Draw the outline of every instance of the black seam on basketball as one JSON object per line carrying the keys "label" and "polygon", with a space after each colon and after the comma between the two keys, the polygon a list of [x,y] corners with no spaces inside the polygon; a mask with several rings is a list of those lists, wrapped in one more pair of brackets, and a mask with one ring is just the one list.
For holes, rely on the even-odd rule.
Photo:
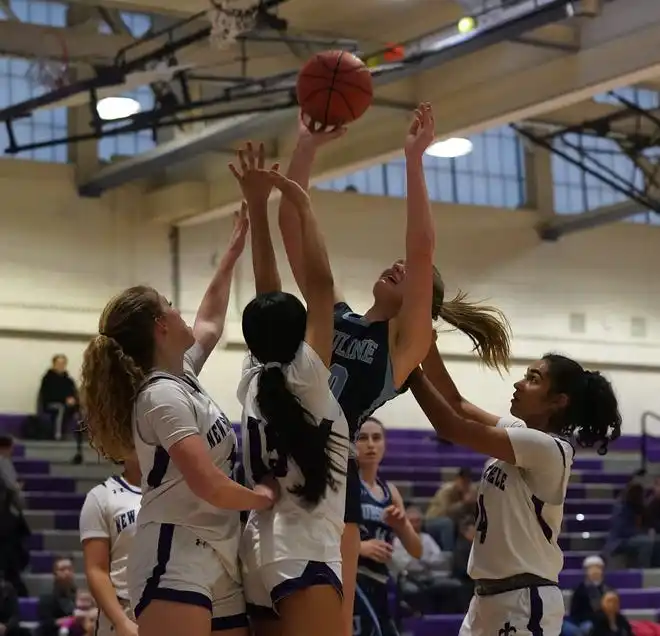
{"label": "black seam on basketball", "polygon": [[328,88],[327,86],[323,86],[323,87],[315,89],[306,94],[302,100],[300,101],[305,102],[312,98],[317,94],[325,91],[329,91],[331,93],[333,89]]}
{"label": "black seam on basketball", "polygon": [[329,93],[326,105],[323,125],[327,125],[329,112],[332,99],[332,94],[334,90],[334,84],[341,61],[345,51],[341,51],[337,59],[334,70],[331,78],[330,79]]}
{"label": "black seam on basketball", "polygon": [[[326,59],[321,54],[317,54],[316,57],[316,61],[320,63],[321,66],[332,73],[336,71],[335,70],[332,65],[328,64]],[[341,59],[341,55],[343,55],[343,51],[339,57],[339,59]]]}
{"label": "black seam on basketball", "polygon": [[[372,95],[374,90],[368,89],[361,85],[347,80],[336,78],[333,84],[353,88],[365,94]],[[306,72],[300,74],[301,77],[320,80],[328,80],[327,76],[312,74]]]}
{"label": "black seam on basketball", "polygon": [[352,119],[355,120],[356,118],[355,114],[352,108],[350,103],[346,97],[341,91],[337,90],[334,91],[341,97],[341,98],[345,103],[346,106],[348,110],[351,114]]}

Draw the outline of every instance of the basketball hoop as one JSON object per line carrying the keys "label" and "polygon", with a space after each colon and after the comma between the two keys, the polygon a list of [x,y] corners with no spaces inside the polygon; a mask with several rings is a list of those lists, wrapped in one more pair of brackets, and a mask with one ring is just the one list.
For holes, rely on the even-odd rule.
{"label": "basketball hoop", "polygon": [[69,63],[68,47],[64,38],[58,36],[61,52],[59,59],[51,59],[39,58],[30,64],[25,76],[33,85],[45,87],[49,90],[56,90],[69,84],[72,78]]}
{"label": "basketball hoop", "polygon": [[208,12],[208,18],[211,23],[210,44],[216,48],[223,49],[234,43],[241,34],[254,28],[256,22],[257,6],[243,9],[229,6],[236,3],[236,0],[211,0],[211,7]]}

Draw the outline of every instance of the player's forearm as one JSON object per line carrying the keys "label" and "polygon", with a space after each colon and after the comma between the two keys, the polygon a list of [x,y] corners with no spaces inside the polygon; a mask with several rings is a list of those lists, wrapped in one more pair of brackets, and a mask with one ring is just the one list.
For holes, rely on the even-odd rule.
{"label": "player's forearm", "polygon": [[263,510],[271,507],[272,501],[264,495],[254,491],[239,484],[228,477],[218,469],[219,477],[198,489],[195,494],[217,508],[221,509],[241,511],[248,510]]}
{"label": "player's forearm", "polygon": [[[304,275],[304,261],[301,226],[293,205],[289,200],[284,197],[280,200],[279,215],[279,225],[284,245],[293,275],[300,289],[303,293],[305,283]],[[300,141],[293,153],[286,176],[308,191],[312,167],[315,156],[315,148],[311,145]]]}
{"label": "player's forearm", "polygon": [[422,541],[420,536],[414,529],[410,523],[407,523],[397,535],[406,551],[409,555],[416,559],[420,559],[422,555],[423,549]]}
{"label": "player's forearm", "polygon": [[98,567],[87,567],[85,571],[89,589],[99,608],[112,624],[116,627],[129,620],[117,597],[116,591],[113,585],[108,572]]}
{"label": "player's forearm", "polygon": [[413,156],[406,159],[407,200],[406,258],[409,263],[415,258],[426,258],[434,253],[435,245],[435,231],[425,179],[422,157]]}
{"label": "player's forearm", "polygon": [[257,294],[281,290],[281,283],[268,222],[267,209],[267,200],[248,201],[252,249],[252,259],[255,282],[255,288]]}
{"label": "player's forearm", "polygon": [[302,248],[304,263],[304,278],[307,284],[316,288],[325,287],[332,289],[334,282],[326,246],[317,221],[310,207],[299,211],[302,241]]}

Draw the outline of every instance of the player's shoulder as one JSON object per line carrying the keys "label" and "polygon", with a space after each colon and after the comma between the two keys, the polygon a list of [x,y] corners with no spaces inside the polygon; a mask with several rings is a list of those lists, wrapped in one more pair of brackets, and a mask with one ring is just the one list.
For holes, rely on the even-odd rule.
{"label": "player's shoulder", "polygon": [[110,495],[109,482],[111,478],[108,478],[107,480],[95,486],[89,490],[85,498],[86,502],[94,502],[103,507],[107,504]]}
{"label": "player's shoulder", "polygon": [[182,384],[182,380],[170,374],[155,372],[146,379],[138,394],[136,402],[138,407],[149,408],[162,404],[167,404],[173,402],[188,401],[188,394]]}
{"label": "player's shoulder", "polygon": [[496,425],[499,428],[527,428],[526,424],[521,420],[509,414],[510,415],[501,416]]}

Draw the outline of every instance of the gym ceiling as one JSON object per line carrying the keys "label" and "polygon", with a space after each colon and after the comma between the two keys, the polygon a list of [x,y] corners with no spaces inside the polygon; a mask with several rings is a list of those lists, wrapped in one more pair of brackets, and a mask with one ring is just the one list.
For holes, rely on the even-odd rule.
{"label": "gym ceiling", "polygon": [[[614,139],[628,152],[655,145],[660,111],[642,111],[614,96],[606,104],[591,97],[632,85],[660,91],[660,2],[656,0],[587,0],[558,3],[552,0],[289,0],[272,4],[267,21],[252,36],[221,51],[210,47],[206,38],[177,50],[169,62],[190,76],[188,90],[198,102],[217,97],[236,78],[263,78],[295,72],[313,52],[331,47],[333,40],[366,55],[376,51],[378,58],[390,45],[404,43],[413,54],[397,72],[384,74],[376,88],[377,102],[343,139],[328,146],[318,157],[314,177],[320,180],[389,159],[399,153],[411,106],[424,99],[434,103],[438,134],[440,138],[465,136],[509,123],[518,123],[520,133],[542,145],[571,130]],[[247,102],[233,99],[208,107],[198,104],[194,113],[234,115],[196,126],[187,125],[159,131],[159,146],[145,154],[96,167],[78,180],[82,196],[95,196],[138,179],[147,186],[152,220],[173,223],[225,214],[232,210],[238,193],[225,166],[232,150],[244,138],[263,139],[273,160],[289,156],[295,138],[296,108],[274,105],[275,98],[262,91]],[[61,58],[63,35],[70,61],[80,77],[90,77],[92,65],[115,66],[117,52],[135,41],[118,18],[119,10],[153,14],[158,27],[188,22],[178,34],[205,27],[208,0],[78,0],[70,4],[71,26],[63,29],[27,24],[10,18],[0,22],[0,47],[4,55],[19,57]],[[475,35],[450,50],[432,52],[433,42],[452,36],[461,17],[480,13],[485,5],[518,17],[492,31]],[[521,19],[515,8],[533,13],[553,10],[540,21]],[[171,91],[181,100],[179,83],[153,82],[154,89]],[[73,101],[82,109],[95,94],[82,91]],[[99,34],[98,19],[110,25],[109,33]],[[143,49],[149,51],[166,41],[162,38]],[[245,0],[233,0],[244,7]]]}

